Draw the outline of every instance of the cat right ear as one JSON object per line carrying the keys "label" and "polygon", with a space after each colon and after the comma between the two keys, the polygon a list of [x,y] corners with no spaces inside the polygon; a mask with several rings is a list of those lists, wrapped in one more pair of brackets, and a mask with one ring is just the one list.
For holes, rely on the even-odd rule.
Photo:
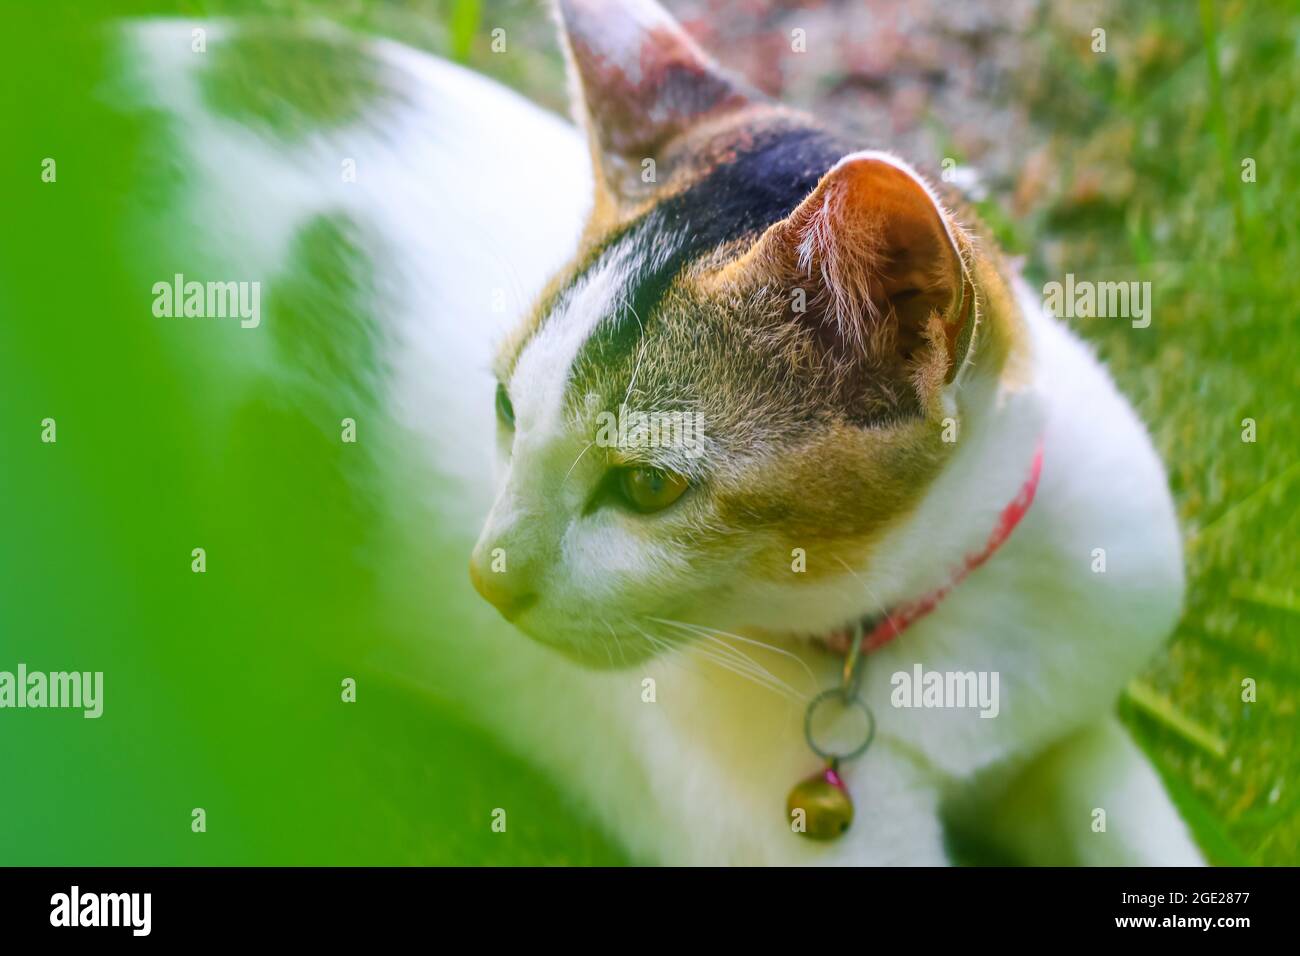
{"label": "cat right ear", "polygon": [[557,0],[556,6],[569,65],[574,113],[587,132],[598,182],[615,201],[633,202],[650,194],[652,179],[647,179],[648,160],[659,163],[662,148],[695,125],[751,104],[751,94],[710,59],[661,6],[651,0]]}
{"label": "cat right ear", "polygon": [[741,260],[724,270],[718,279],[750,288],[782,288],[785,294],[799,293],[807,308],[791,307],[788,318],[809,328],[840,361],[865,362],[875,369],[901,368],[920,390],[930,392],[953,379],[970,352],[976,318],[975,293],[962,252],[970,243],[920,177],[903,162],[885,153],[867,151],[846,156],[823,176],[817,187],[786,219],[771,226]]}

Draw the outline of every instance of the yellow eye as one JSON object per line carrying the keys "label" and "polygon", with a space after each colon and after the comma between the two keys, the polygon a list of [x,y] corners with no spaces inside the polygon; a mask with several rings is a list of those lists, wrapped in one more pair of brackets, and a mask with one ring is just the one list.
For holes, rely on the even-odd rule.
{"label": "yellow eye", "polygon": [[657,468],[638,467],[625,469],[620,473],[620,488],[623,496],[630,506],[641,513],[650,513],[662,510],[675,502],[689,486],[687,480],[680,475]]}

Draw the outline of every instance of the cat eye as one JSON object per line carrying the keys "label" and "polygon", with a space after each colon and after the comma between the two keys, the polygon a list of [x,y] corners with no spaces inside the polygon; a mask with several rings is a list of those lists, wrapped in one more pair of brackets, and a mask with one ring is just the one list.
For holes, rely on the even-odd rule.
{"label": "cat eye", "polygon": [[619,474],[619,489],[626,502],[635,510],[642,513],[651,513],[663,510],[675,502],[687,489],[688,481],[680,475],[658,468],[636,467],[621,470]]}
{"label": "cat eye", "polygon": [[500,421],[509,428],[514,428],[515,422],[515,416],[513,406],[504,385],[498,382],[495,399],[496,413]]}

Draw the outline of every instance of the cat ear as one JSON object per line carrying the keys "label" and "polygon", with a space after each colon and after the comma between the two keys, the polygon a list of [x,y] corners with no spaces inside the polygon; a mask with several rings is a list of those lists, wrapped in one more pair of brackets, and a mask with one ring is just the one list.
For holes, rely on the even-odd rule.
{"label": "cat ear", "polygon": [[658,160],[658,152],[670,140],[697,124],[745,106],[752,100],[743,85],[726,75],[654,0],[558,0],[557,7],[569,63],[575,111],[588,133],[598,178],[615,196],[634,197],[648,193],[645,160]]}
{"label": "cat ear", "polygon": [[762,284],[782,283],[791,297],[790,319],[811,324],[821,340],[845,353],[864,357],[880,365],[926,363],[918,371],[924,378],[951,382],[969,350],[974,321],[974,292],[960,250],[966,241],[920,176],[899,160],[881,152],[849,154],[833,167],[788,218],[770,227],[739,265]]}

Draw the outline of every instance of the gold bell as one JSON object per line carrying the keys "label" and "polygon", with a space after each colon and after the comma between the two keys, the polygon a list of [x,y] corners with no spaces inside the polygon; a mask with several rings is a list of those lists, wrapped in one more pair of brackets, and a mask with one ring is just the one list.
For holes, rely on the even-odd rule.
{"label": "gold bell", "polygon": [[793,831],[813,839],[828,840],[837,838],[850,828],[854,813],[852,801],[843,782],[833,765],[829,765],[821,771],[798,783],[790,792],[787,802],[787,810]]}

